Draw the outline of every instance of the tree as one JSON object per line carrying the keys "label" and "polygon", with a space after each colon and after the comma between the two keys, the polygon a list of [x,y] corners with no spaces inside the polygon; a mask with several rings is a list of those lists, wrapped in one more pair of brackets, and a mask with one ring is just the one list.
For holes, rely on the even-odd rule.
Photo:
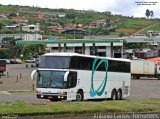
{"label": "tree", "polygon": [[147,19],[150,15],[150,11],[147,9],[145,14],[147,17]]}
{"label": "tree", "polygon": [[2,43],[4,46],[5,47],[9,49],[10,57],[19,57],[21,53],[22,47],[20,46],[14,45],[17,43],[14,43],[18,40],[21,40],[21,38],[15,39],[12,37],[5,37],[2,39]]}
{"label": "tree", "polygon": [[43,55],[41,54],[45,53],[45,45],[40,44],[37,44],[33,45],[27,45],[23,47],[23,49],[22,53],[23,53],[25,58],[37,57],[39,55]]}
{"label": "tree", "polygon": [[4,24],[0,23],[0,31],[2,29],[3,25]]}
{"label": "tree", "polygon": [[9,16],[9,18],[16,17],[18,15],[15,13],[10,13]]}
{"label": "tree", "polygon": [[150,17],[153,17],[154,15],[153,11],[151,9],[150,13]]}
{"label": "tree", "polygon": [[3,50],[0,50],[0,55],[1,53],[0,58],[0,59],[4,59],[9,58],[7,53]]}
{"label": "tree", "polygon": [[126,35],[122,32],[119,32],[121,33],[117,36],[121,37]]}
{"label": "tree", "polygon": [[151,9],[151,11],[147,9],[145,14],[147,17],[147,18],[155,16],[154,15],[154,13]]}
{"label": "tree", "polygon": [[77,17],[76,13],[68,13],[67,15],[66,13],[66,18],[71,19],[75,19]]}
{"label": "tree", "polygon": [[9,46],[10,47],[14,46],[15,44],[16,39],[15,39],[12,37],[5,37],[2,39],[2,43],[3,43]]}

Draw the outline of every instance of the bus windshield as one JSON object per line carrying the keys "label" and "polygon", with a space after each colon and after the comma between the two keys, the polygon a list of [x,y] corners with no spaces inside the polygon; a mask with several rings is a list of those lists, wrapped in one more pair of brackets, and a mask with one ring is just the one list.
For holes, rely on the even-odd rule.
{"label": "bus windshield", "polygon": [[56,71],[52,71],[44,70],[43,71],[39,70],[38,72],[37,87],[40,88],[62,88],[66,87],[64,85],[64,76],[65,72]]}
{"label": "bus windshield", "polygon": [[70,57],[66,56],[53,56],[55,57],[51,56],[42,56],[40,59],[40,66],[38,67],[42,68],[46,68],[59,69],[68,69],[69,67]]}

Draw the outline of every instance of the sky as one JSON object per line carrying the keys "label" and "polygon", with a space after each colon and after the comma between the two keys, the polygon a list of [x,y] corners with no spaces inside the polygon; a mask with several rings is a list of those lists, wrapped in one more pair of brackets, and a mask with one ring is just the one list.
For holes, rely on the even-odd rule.
{"label": "sky", "polygon": [[160,1],[158,0],[0,0],[0,4],[5,5],[10,5],[8,4],[15,5],[34,6],[36,6],[46,8],[51,8],[55,9],[60,8],[72,9],[83,10],[93,10],[101,12],[107,11],[111,11],[113,15],[114,14],[121,14],[124,16],[142,17],[146,17],[145,16],[146,9],[152,10],[154,13],[154,18],[160,18]]}

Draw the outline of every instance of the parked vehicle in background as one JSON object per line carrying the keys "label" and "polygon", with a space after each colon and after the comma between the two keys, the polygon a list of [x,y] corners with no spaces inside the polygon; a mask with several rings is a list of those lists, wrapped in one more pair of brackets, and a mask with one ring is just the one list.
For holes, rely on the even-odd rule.
{"label": "parked vehicle in background", "polygon": [[151,77],[160,79],[160,67],[157,62],[153,61],[139,60],[131,60],[131,75],[132,79],[137,79],[141,77]]}
{"label": "parked vehicle in background", "polygon": [[142,51],[137,51],[136,53],[135,51],[135,55],[137,58],[148,59],[146,58],[151,58],[159,56],[159,51],[150,51],[146,52]]}
{"label": "parked vehicle in background", "polygon": [[6,70],[6,60],[2,60],[1,58],[0,63],[0,75],[3,75],[3,72],[7,71]]}
{"label": "parked vehicle in background", "polygon": [[19,64],[23,63],[22,62],[22,60],[20,59],[16,59],[16,63]]}
{"label": "parked vehicle in background", "polygon": [[33,59],[29,59],[25,60],[27,64],[28,63],[35,63],[35,58],[31,58]]}
{"label": "parked vehicle in background", "polygon": [[160,57],[155,57],[157,58],[149,58],[145,60],[150,61],[152,61],[157,62],[160,67]]}
{"label": "parked vehicle in background", "polygon": [[40,58],[35,58],[35,66],[38,67],[39,67]]}
{"label": "parked vehicle in background", "polygon": [[10,64],[11,63],[10,59],[0,59],[1,60],[5,60],[6,62],[6,64]]}
{"label": "parked vehicle in background", "polygon": [[23,62],[19,59],[17,58],[15,59],[10,59],[10,63],[13,64],[21,64]]}
{"label": "parked vehicle in background", "polygon": [[13,64],[17,63],[16,62],[16,60],[14,59],[10,59],[10,63]]}

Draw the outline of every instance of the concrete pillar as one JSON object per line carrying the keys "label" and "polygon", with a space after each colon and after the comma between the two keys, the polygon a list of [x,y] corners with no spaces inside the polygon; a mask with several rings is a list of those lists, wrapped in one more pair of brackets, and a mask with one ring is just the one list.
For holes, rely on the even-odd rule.
{"label": "concrete pillar", "polygon": [[111,57],[111,55],[110,52],[111,54],[111,50],[110,46],[106,46],[106,57]]}
{"label": "concrete pillar", "polygon": [[123,58],[123,45],[122,43],[121,50],[121,58]]}
{"label": "concrete pillar", "polygon": [[58,51],[61,52],[61,44],[58,44]]}
{"label": "concrete pillar", "polygon": [[95,43],[93,43],[93,55],[97,54],[95,52],[96,49],[95,48]]}
{"label": "concrete pillar", "polygon": [[67,52],[66,43],[64,45],[64,52]]}
{"label": "concrete pillar", "polygon": [[75,53],[75,46],[73,46],[73,51],[71,52]]}
{"label": "concrete pillar", "polygon": [[52,47],[50,47],[49,50],[50,54],[52,51]]}
{"label": "concrete pillar", "polygon": [[85,43],[82,43],[82,54],[85,54]]}
{"label": "concrete pillar", "polygon": [[85,46],[85,53],[86,55],[90,55],[90,46]]}
{"label": "concrete pillar", "polygon": [[113,48],[113,43],[111,43],[111,48],[110,46],[111,50],[111,58],[115,57],[114,56],[113,52],[114,54],[113,50],[114,52]]}

